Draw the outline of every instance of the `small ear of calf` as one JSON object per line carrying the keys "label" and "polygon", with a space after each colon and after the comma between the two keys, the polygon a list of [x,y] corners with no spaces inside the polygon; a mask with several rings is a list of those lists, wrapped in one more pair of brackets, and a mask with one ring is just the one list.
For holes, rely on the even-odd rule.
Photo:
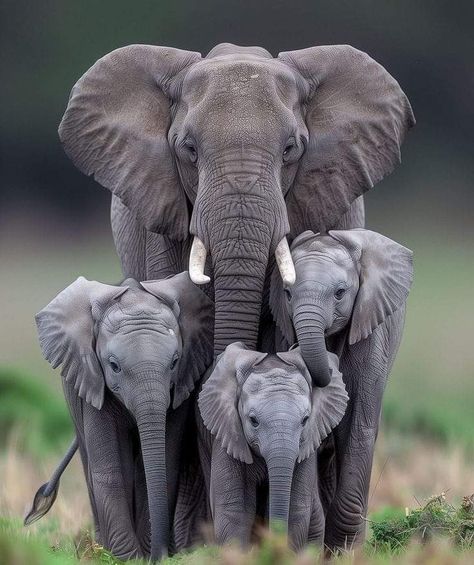
{"label": "small ear of calf", "polygon": [[253,462],[253,458],[245,437],[237,407],[239,382],[250,367],[264,358],[266,354],[251,351],[243,344],[238,342],[228,346],[225,351],[217,358],[217,362],[210,376],[203,386],[198,401],[200,411],[205,427],[213,434],[230,456],[238,460],[249,464]]}
{"label": "small ear of calf", "polygon": [[300,454],[298,462],[302,461],[319,448],[322,442],[341,421],[345,413],[347,407],[348,397],[344,383],[342,379],[342,375],[339,370],[339,358],[334,354],[328,351],[328,359],[331,372],[331,379],[329,384],[325,388],[314,387],[312,393],[312,409],[310,419],[307,425],[310,426],[311,440],[304,443],[305,447]]}
{"label": "small ear of calf", "polygon": [[84,277],[80,277],[65,289],[42,310],[35,316],[41,349],[44,357],[55,369],[62,364],[61,374],[67,382],[72,383],[78,395],[97,409],[102,408],[104,393],[104,380],[101,367],[95,352],[95,342],[94,325],[110,302],[123,294],[128,288],[103,284],[95,281],[88,281]]}
{"label": "small ear of calf", "polygon": [[354,304],[349,336],[350,345],[367,338],[385,319],[399,309],[406,300],[413,280],[413,252],[388,238],[373,231],[362,229],[352,230],[333,230],[329,232],[331,236],[345,246],[353,257],[360,265],[360,287]]}

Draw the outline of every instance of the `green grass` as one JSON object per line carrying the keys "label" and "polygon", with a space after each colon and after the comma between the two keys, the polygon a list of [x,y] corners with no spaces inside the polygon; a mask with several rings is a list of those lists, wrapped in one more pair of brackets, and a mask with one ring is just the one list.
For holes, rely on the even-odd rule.
{"label": "green grass", "polygon": [[72,423],[63,398],[41,379],[29,377],[18,371],[0,368],[0,447],[4,448],[9,437],[15,432],[17,447],[37,457],[42,457],[52,451],[57,451],[70,442],[73,435]]}
{"label": "green grass", "polygon": [[[371,533],[369,539],[361,550],[332,557],[335,563],[384,563],[401,562],[412,563],[413,549],[409,549],[410,542],[416,541],[417,563],[423,563],[425,552],[428,563],[445,563],[430,558],[432,545],[436,548],[440,538],[444,538],[446,542],[445,548],[449,548],[450,563],[474,558],[474,503],[472,498],[465,498],[462,504],[457,507],[450,505],[443,495],[432,498],[420,508],[403,513],[399,510],[388,508],[380,511],[369,519]],[[10,565],[56,565],[82,563],[116,565],[123,563],[94,542],[87,530],[74,537],[63,536],[58,539],[51,528],[36,531],[32,536],[22,527],[20,521],[2,518],[0,522],[0,562]],[[206,546],[168,558],[162,562],[166,565],[242,564],[249,565],[304,565],[321,561],[321,551],[316,547],[310,547],[296,556],[288,547],[283,536],[265,534],[259,545],[244,553],[236,547],[218,548],[214,546]],[[144,560],[132,560],[132,565],[145,564]]]}
{"label": "green grass", "polygon": [[384,399],[383,421],[388,429],[410,434],[418,434],[438,441],[463,445],[474,453],[474,412],[472,405],[474,398],[474,360],[472,340],[472,331],[474,316],[474,302],[472,298],[472,282],[474,278],[474,248],[462,241],[447,242],[434,236],[432,241],[407,237],[404,242],[414,250],[415,279],[408,303],[405,331],[401,347],[389,381]]}
{"label": "green grass", "polygon": [[470,497],[465,497],[461,505],[455,506],[448,503],[444,494],[430,498],[421,508],[402,513],[399,509],[384,509],[373,516],[370,521],[372,535],[368,542],[369,546],[382,553],[398,554],[405,550],[410,542],[416,540],[425,543],[439,537],[446,537],[453,547],[462,550],[469,550],[474,549],[474,495]]}

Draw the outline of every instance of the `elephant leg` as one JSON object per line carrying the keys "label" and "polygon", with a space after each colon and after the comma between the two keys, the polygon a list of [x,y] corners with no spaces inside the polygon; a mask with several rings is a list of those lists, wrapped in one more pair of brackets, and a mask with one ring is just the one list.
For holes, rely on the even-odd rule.
{"label": "elephant leg", "polygon": [[334,497],[336,490],[337,475],[336,470],[335,443],[333,434],[330,434],[322,443],[318,450],[317,463],[318,487],[320,498],[324,513],[325,516],[329,507]]}
{"label": "elephant leg", "polygon": [[189,402],[190,406],[184,436],[182,442],[183,457],[181,458],[177,499],[175,508],[173,528],[173,537],[176,551],[180,551],[204,542],[203,535],[203,527],[210,522],[210,513],[204,472],[201,465],[199,450],[199,441],[198,423],[195,419],[197,407],[196,397],[194,393]]}
{"label": "elephant leg", "polygon": [[[122,415],[118,415],[106,400],[100,412],[88,404],[83,404],[84,432],[84,449],[87,455],[87,481],[93,497],[101,543],[117,557],[121,559],[128,559],[141,556],[140,546],[135,533],[133,517],[133,458],[129,430]],[[129,418],[125,418],[127,425]]]}
{"label": "elephant leg", "polygon": [[[317,491],[316,468],[316,457],[313,455],[300,463],[296,463],[292,483],[289,518],[289,526],[288,530],[291,547],[296,551],[302,550],[308,540],[312,507],[315,496],[319,501],[319,495]],[[320,543],[322,541],[324,530],[324,517],[321,510],[321,514]]]}
{"label": "elephant leg", "polygon": [[185,255],[184,248],[190,247],[188,241],[186,245],[164,236],[150,232],[141,226],[132,214],[119,198],[113,196],[111,206],[111,221],[112,231],[117,252],[120,258],[123,273],[125,277],[131,277],[139,281],[161,279],[181,272],[188,267],[184,263]]}
{"label": "elephant leg", "polygon": [[363,542],[365,535],[368,497],[374,450],[380,419],[383,393],[400,341],[403,327],[405,307],[403,307],[392,315],[365,340],[351,346],[346,345],[341,357],[341,368],[349,397],[348,407],[345,416],[334,432],[338,472],[336,493],[327,513],[325,543],[330,549],[348,549]]}
{"label": "elephant leg", "polygon": [[77,394],[71,385],[63,380],[63,390],[72,419],[74,423],[79,452],[86,482],[94,523],[95,539],[100,545],[104,545],[101,532],[99,528],[99,524],[97,506],[89,478],[88,473],[88,456],[86,446],[84,423],[84,407],[85,403]]}
{"label": "elephant leg", "polygon": [[256,479],[244,468],[249,466],[231,457],[216,441],[213,446],[212,451],[210,485],[210,502],[214,525],[214,529],[217,543],[222,545],[237,540],[244,548],[249,545],[256,512]]}

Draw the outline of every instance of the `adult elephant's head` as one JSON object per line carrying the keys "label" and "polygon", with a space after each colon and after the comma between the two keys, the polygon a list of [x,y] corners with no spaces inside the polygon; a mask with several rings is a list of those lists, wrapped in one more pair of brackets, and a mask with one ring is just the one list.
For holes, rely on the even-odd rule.
{"label": "adult elephant's head", "polygon": [[348,209],[352,201],[388,173],[399,160],[401,143],[408,127],[415,123],[410,105],[396,81],[369,56],[349,46],[325,46],[284,53],[274,59],[265,49],[221,44],[204,57],[194,52],[156,46],[134,45],[119,49],[100,59],[75,85],[59,133],[68,155],[83,172],[90,174],[122,200],[145,228],[182,241],[191,233],[195,236],[190,261],[190,274],[196,284],[209,281],[203,272],[206,255],[211,254],[216,305],[215,350],[219,353],[230,343],[239,339],[252,347],[256,345],[264,279],[269,257],[275,253],[286,287],[294,283],[294,271],[285,236],[307,230],[330,227]]}
{"label": "adult elephant's head", "polygon": [[[147,487],[151,533],[151,559],[167,555],[170,529],[168,513],[165,440],[167,412],[169,407],[177,408],[190,394],[198,380],[213,358],[212,335],[213,302],[189,279],[188,273],[184,272],[168,279],[138,283],[132,279],[125,281],[122,286],[112,286],[79,278],[56,297],[36,317],[41,347],[45,358],[55,367],[62,365],[62,376],[84,401],[100,410],[111,394],[120,400],[136,421],[140,438]],[[99,435],[103,431],[98,428],[90,432]]]}

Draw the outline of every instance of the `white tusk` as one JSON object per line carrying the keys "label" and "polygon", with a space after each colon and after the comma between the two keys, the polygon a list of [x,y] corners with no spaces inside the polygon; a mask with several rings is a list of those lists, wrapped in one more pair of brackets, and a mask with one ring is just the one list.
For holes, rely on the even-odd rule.
{"label": "white tusk", "polygon": [[275,251],[275,256],[276,260],[283,282],[284,286],[287,287],[294,285],[296,278],[296,274],[294,265],[286,237],[284,237],[280,242],[277,247]]}
{"label": "white tusk", "polygon": [[195,235],[192,245],[189,260],[189,276],[194,283],[198,285],[206,284],[210,282],[210,277],[204,274],[204,267],[205,267],[207,251],[202,241]]}

